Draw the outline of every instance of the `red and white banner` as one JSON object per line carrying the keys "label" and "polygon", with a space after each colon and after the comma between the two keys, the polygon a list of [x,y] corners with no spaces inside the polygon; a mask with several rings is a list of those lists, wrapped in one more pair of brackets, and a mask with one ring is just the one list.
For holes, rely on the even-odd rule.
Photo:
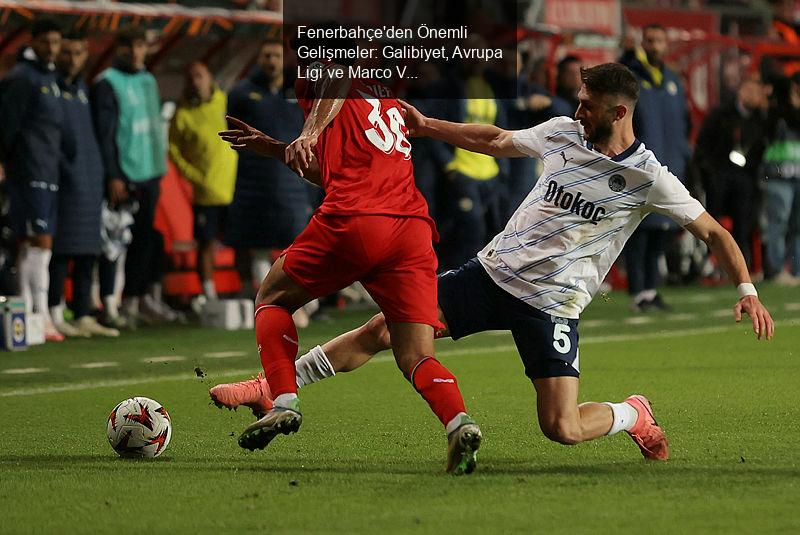
{"label": "red and white banner", "polygon": [[563,30],[583,31],[609,35],[619,35],[621,31],[621,9],[619,0],[545,0],[544,5],[544,23],[555,26]]}

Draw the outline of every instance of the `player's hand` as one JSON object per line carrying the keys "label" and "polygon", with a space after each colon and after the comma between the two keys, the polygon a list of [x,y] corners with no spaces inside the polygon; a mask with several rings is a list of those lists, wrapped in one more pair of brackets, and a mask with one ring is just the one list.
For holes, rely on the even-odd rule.
{"label": "player's hand", "polygon": [[402,107],[404,115],[404,121],[410,137],[415,137],[424,135],[425,124],[427,117],[422,114],[418,109],[403,100],[398,99],[398,101]]}
{"label": "player's hand", "polygon": [[534,94],[529,97],[527,101],[527,105],[529,110],[537,112],[545,109],[551,106],[552,102],[552,99],[546,95]]}
{"label": "player's hand", "polygon": [[270,137],[246,123],[234,117],[226,115],[226,120],[236,128],[219,132],[218,135],[225,141],[229,143],[234,150],[249,150],[257,153],[262,154],[262,149],[265,139]]}
{"label": "player's hand", "polygon": [[734,316],[737,323],[741,321],[743,311],[749,315],[752,319],[754,332],[759,340],[764,339],[770,340],[774,335],[774,322],[769,313],[757,297],[753,295],[749,295],[740,299],[734,307]]}
{"label": "player's hand", "polygon": [[128,190],[125,181],[119,178],[113,178],[107,182],[107,193],[108,201],[113,205],[117,205],[128,199]]}
{"label": "player's hand", "polygon": [[313,148],[316,146],[318,137],[314,136],[306,135],[301,134],[298,138],[286,147],[285,159],[286,165],[295,171],[300,177],[304,177],[304,170],[308,169],[314,158]]}

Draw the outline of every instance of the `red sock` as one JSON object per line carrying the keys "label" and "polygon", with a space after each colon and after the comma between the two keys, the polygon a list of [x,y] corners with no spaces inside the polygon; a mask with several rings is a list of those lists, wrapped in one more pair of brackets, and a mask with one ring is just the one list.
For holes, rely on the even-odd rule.
{"label": "red sock", "polygon": [[434,413],[445,426],[457,415],[461,412],[467,413],[462,395],[458,387],[456,377],[436,359],[432,357],[426,357],[417,364],[411,374],[411,382],[414,387],[428,403]]}
{"label": "red sock", "polygon": [[273,399],[282,394],[297,392],[294,363],[298,349],[298,335],[292,316],[285,308],[271,305],[262,305],[255,311],[255,330],[259,354],[265,374],[271,390]]}

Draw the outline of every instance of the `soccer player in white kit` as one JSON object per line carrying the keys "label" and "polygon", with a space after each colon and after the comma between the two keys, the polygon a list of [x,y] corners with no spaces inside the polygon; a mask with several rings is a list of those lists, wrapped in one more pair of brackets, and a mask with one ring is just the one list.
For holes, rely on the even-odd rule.
{"label": "soccer player in white kit", "polygon": [[[511,330],[526,371],[536,389],[539,424],[546,437],[564,444],[575,444],[626,430],[647,459],[666,460],[669,454],[667,439],[654,418],[648,399],[636,394],[619,403],[577,403],[579,381],[578,320],[637,225],[651,211],[669,216],[707,244],[737,287],[740,298],[733,311],[737,322],[743,311],[751,316],[758,339],[773,337],[775,323],[759,300],[741,252],[728,232],[713,219],[668,169],[633,135],[632,118],[638,95],[638,82],[627,68],[619,64],[605,64],[582,70],[583,85],[578,96],[580,103],[574,120],[563,116],[523,131],[507,131],[491,125],[451,123],[426,117],[406,103],[406,123],[411,135],[432,137],[468,150],[498,157],[534,157],[543,159],[544,170],[538,182],[503,229],[472,261],[439,277],[439,304],[441,320],[448,326],[437,335],[457,338],[488,330]],[[384,318],[378,314],[363,326],[311,350],[296,361],[297,381],[300,386],[361,366],[378,351],[391,348]]]}

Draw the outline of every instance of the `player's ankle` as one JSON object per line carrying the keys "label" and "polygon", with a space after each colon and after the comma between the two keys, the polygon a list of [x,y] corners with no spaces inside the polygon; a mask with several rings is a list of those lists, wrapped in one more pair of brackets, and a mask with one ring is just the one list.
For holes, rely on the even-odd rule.
{"label": "player's ankle", "polygon": [[277,396],[273,401],[273,406],[276,408],[280,408],[293,410],[299,413],[299,399],[296,393],[285,393]]}
{"label": "player's ankle", "polygon": [[606,434],[610,436],[622,431],[629,431],[634,427],[638,420],[638,411],[630,404],[626,402],[615,403],[605,402],[604,404],[611,408],[613,420],[611,427]]}

